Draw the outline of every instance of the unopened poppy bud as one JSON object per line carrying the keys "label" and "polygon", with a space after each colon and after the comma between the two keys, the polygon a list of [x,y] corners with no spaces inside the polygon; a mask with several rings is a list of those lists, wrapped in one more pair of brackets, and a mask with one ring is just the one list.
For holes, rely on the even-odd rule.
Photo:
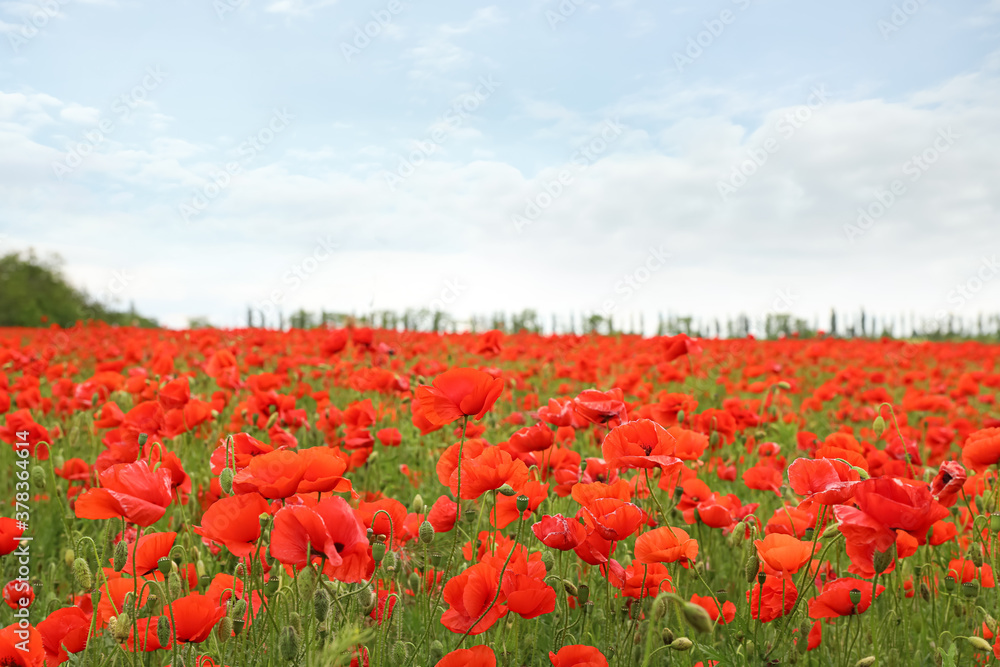
{"label": "unopened poppy bud", "polygon": [[885,421],[881,415],[878,415],[873,422],[872,428],[875,433],[876,437],[880,437],[885,430],[886,426]]}
{"label": "unopened poppy bud", "polygon": [[321,623],[326,620],[330,607],[330,596],[323,588],[318,588],[314,596],[314,615],[317,621]]}
{"label": "unopened poppy bud", "polygon": [[36,486],[44,486],[46,481],[45,473],[42,467],[37,465],[32,467],[31,474],[32,480]]}
{"label": "unopened poppy bud", "polygon": [[921,598],[925,601],[930,601],[931,596],[930,593],[930,588],[926,582],[921,582],[920,585],[919,590]]}
{"label": "unopened poppy bud", "polygon": [[791,390],[791,386],[789,382],[782,380],[784,381],[780,381],[775,385],[779,388],[783,390],[787,391]]}
{"label": "unopened poppy bud", "polygon": [[966,597],[973,598],[977,597],[979,593],[980,587],[978,580],[973,580],[963,584],[963,593]]}
{"label": "unopened poppy bud", "polygon": [[869,656],[859,660],[855,665],[855,667],[870,667],[876,663],[876,658],[873,656]]}
{"label": "unopened poppy bud", "polygon": [[970,559],[977,569],[983,565],[983,554],[981,548],[977,543],[971,546],[969,553],[969,561]]}
{"label": "unopened poppy bud", "polygon": [[957,583],[955,577],[949,574],[945,576],[945,587],[948,592],[954,592]]}
{"label": "unopened poppy bud", "polygon": [[577,599],[580,604],[586,604],[589,599],[589,586],[581,583],[577,588]]}
{"label": "unopened poppy bud", "polygon": [[862,468],[855,466],[851,466],[851,470],[858,474],[861,480],[867,480],[870,476],[868,472]]}
{"label": "unopened poppy bud", "polygon": [[223,616],[216,626],[215,630],[218,641],[223,642],[227,641],[231,637],[233,630],[233,620],[227,616]]}
{"label": "unopened poppy bud", "polygon": [[755,548],[750,551],[745,563],[745,578],[748,583],[752,583],[757,576],[760,566],[759,556]]}
{"label": "unopened poppy bud", "polygon": [[745,522],[741,520],[741,521],[737,523],[727,538],[727,543],[730,548],[736,548],[740,542],[745,536]]}
{"label": "unopened poppy bud", "polygon": [[168,586],[168,592],[171,599],[178,599],[181,595],[181,583],[177,573],[171,572],[168,576],[167,580]]}
{"label": "unopened poppy bud", "polygon": [[[652,622],[658,622],[667,615],[669,604],[669,594],[662,592],[660,592],[653,601],[651,608],[650,614]],[[665,641],[665,643],[669,643],[669,641]]]}
{"label": "unopened poppy bud", "polygon": [[421,583],[421,579],[419,574],[415,571],[410,573],[408,580],[408,585],[410,589],[415,592],[419,590]]}
{"label": "unopened poppy bud", "polygon": [[507,497],[511,497],[516,495],[516,492],[510,484],[505,483],[498,489],[499,493]]}
{"label": "unopened poppy bud", "polygon": [[392,647],[391,656],[394,665],[401,665],[406,661],[407,655],[405,644],[401,641],[396,641]]}
{"label": "unopened poppy bud", "polygon": [[93,579],[91,571],[87,561],[83,558],[77,558],[74,562],[73,567],[74,575],[77,585],[84,590],[89,590],[93,584]]}
{"label": "unopened poppy bud", "polygon": [[521,494],[516,497],[516,507],[519,513],[523,513],[528,509],[530,500],[528,496]]}
{"label": "unopened poppy bud", "polygon": [[270,521],[270,515],[265,512],[260,514],[258,518],[261,529],[265,529]]}
{"label": "unopened poppy bud", "polygon": [[233,620],[242,619],[246,611],[247,606],[246,601],[242,599],[239,599],[231,606],[229,615]]}
{"label": "unopened poppy bud", "polygon": [[72,567],[75,559],[75,552],[72,548],[68,548],[64,550],[64,562],[67,567]]}
{"label": "unopened poppy bud", "polygon": [[675,635],[669,627],[664,627],[661,633],[661,637],[664,644],[668,645],[672,643],[675,639]]}
{"label": "unopened poppy bud", "polygon": [[148,435],[145,433],[140,433],[138,437],[138,444],[143,447],[146,443],[148,439]]}
{"label": "unopened poppy bud", "polygon": [[433,640],[430,645],[430,660],[431,664],[435,664],[440,661],[444,654],[444,646],[440,640]]}
{"label": "unopened poppy bud", "polygon": [[163,647],[169,646],[170,638],[170,625],[167,617],[162,615],[158,618],[156,631],[158,643]]}
{"label": "unopened poppy bud", "polygon": [[416,494],[412,500],[410,508],[413,513],[423,513],[424,506],[424,502],[420,494]]}
{"label": "unopened poppy bud", "polygon": [[678,637],[672,641],[669,645],[671,649],[679,651],[685,651],[689,650],[694,646],[693,642],[689,638],[685,637]]}
{"label": "unopened poppy bud", "polygon": [[965,638],[971,646],[976,650],[985,652],[992,651],[993,648],[991,644],[982,638],[977,636],[970,636]]}
{"label": "unopened poppy bud", "polygon": [[891,565],[895,557],[896,550],[894,542],[886,551],[880,551],[876,549],[873,558],[873,564],[874,570],[877,574],[881,574],[887,570]]}
{"label": "unopened poppy bud", "polygon": [[124,541],[120,541],[115,548],[113,558],[113,568],[115,572],[121,572],[126,564],[127,563],[128,553],[126,545]]}
{"label": "unopened poppy bud", "polygon": [[165,576],[170,573],[171,569],[171,563],[170,559],[164,556],[158,559],[157,563],[157,567],[160,573]]}
{"label": "unopened poppy bud", "polygon": [[700,605],[689,602],[684,604],[683,609],[683,613],[685,621],[698,632],[705,633],[711,632],[715,624],[706,610]]}
{"label": "unopened poppy bud", "polygon": [[282,659],[290,662],[294,660],[297,656],[299,648],[299,638],[294,628],[286,626],[279,637],[279,654]]}
{"label": "unopened poppy bud", "polygon": [[684,421],[685,415],[684,410],[678,410],[677,415],[677,419],[678,423],[682,423]]}
{"label": "unopened poppy bud", "polygon": [[233,481],[235,473],[231,468],[226,468],[221,471],[219,479],[221,488],[225,494],[230,495],[233,493]]}
{"label": "unopened poppy bud", "polygon": [[547,550],[543,551],[541,559],[542,563],[546,568],[546,571],[551,571],[555,564],[555,558],[551,551]]}
{"label": "unopened poppy bud", "polygon": [[563,580],[562,582],[564,590],[570,595],[576,597],[578,594],[578,589],[573,583],[568,580]]}
{"label": "unopened poppy bud", "polygon": [[420,525],[418,533],[419,535],[419,542],[422,544],[429,544],[434,541],[435,531],[432,524],[425,519]]}
{"label": "unopened poppy bud", "polygon": [[113,636],[118,643],[124,643],[131,633],[132,620],[127,612],[123,612],[117,617],[117,621],[112,631]]}
{"label": "unopened poppy bud", "polygon": [[374,609],[377,601],[377,596],[374,591],[370,587],[362,588],[362,592],[359,595],[359,602],[362,612],[367,615]]}
{"label": "unopened poppy bud", "polygon": [[279,585],[279,580],[277,576],[272,575],[268,579],[264,586],[264,591],[267,596],[273,596],[278,589]]}
{"label": "unopened poppy bud", "polygon": [[199,579],[207,575],[206,567],[204,563],[201,559],[197,559],[195,565],[195,572]]}
{"label": "unopened poppy bud", "polygon": [[849,592],[849,597],[852,604],[856,606],[860,604],[862,595],[860,589],[852,588]]}
{"label": "unopened poppy bud", "polygon": [[274,426],[277,421],[279,417],[279,413],[277,412],[272,413],[268,419],[267,424],[266,422],[265,430],[269,430]]}
{"label": "unopened poppy bud", "polygon": [[377,563],[381,563],[384,558],[386,554],[386,545],[384,542],[380,542],[376,541],[371,545],[372,551],[372,556],[373,560]]}
{"label": "unopened poppy bud", "polygon": [[720,439],[719,433],[716,431],[712,431],[709,438],[709,442],[712,449],[716,448],[718,446]]}

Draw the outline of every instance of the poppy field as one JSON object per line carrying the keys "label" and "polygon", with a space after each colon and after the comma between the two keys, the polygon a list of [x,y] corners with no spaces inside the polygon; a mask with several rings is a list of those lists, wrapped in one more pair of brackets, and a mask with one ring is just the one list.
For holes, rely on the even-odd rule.
{"label": "poppy field", "polygon": [[1000,665],[1000,592],[994,577],[1000,562],[1000,346],[984,343],[793,337],[775,340],[514,333],[433,333],[363,328],[168,330],[80,324],[72,328],[0,328],[0,490],[7,502],[0,523],[3,598],[0,665],[182,666],[545,666]]}

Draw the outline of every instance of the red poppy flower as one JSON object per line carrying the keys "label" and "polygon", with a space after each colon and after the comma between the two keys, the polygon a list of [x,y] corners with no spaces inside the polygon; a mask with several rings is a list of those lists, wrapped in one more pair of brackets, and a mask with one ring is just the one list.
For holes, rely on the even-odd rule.
{"label": "red poppy flower", "polygon": [[[528,480],[528,469],[522,461],[512,458],[510,454],[497,447],[486,447],[479,456],[463,462],[461,474],[461,499],[476,499],[487,491],[497,489],[506,484],[519,491]],[[449,478],[449,488],[453,494],[458,495],[458,467]]]}
{"label": "red poppy flower", "polygon": [[307,557],[322,564],[323,572],[332,578],[348,583],[354,583],[364,580],[375,567],[369,555],[369,544],[364,527],[351,507],[340,497],[330,497],[322,500],[313,507],[302,505],[287,505],[275,514],[271,536],[270,553],[278,561],[296,569],[303,569],[308,563]]}
{"label": "red poppy flower", "polygon": [[[173,546],[176,538],[177,532],[158,532],[141,536],[135,551],[135,563],[138,575],[145,575],[156,569],[160,558],[168,556],[169,552]],[[133,545],[128,545],[127,560],[122,572],[130,575],[134,574],[133,569]],[[109,558],[109,562],[114,560]]]}
{"label": "red poppy flower", "polygon": [[0,517],[0,556],[9,554],[17,548],[19,543],[16,539],[22,536],[24,532],[24,528],[18,526],[20,522],[8,517]]}
{"label": "red poppy flower", "polygon": [[25,581],[14,580],[7,583],[3,588],[2,594],[5,602],[12,609],[26,608],[30,606],[35,598],[34,589]]}
{"label": "red poppy flower", "polygon": [[635,556],[639,562],[648,564],[680,561],[685,564],[696,559],[698,552],[698,543],[682,529],[664,526],[642,534],[636,539],[635,548]]}
{"label": "red poppy flower", "polygon": [[967,479],[966,470],[956,461],[947,461],[942,463],[937,474],[931,482],[931,495],[937,499],[945,508],[953,506]]}
{"label": "red poppy flower", "polygon": [[577,413],[590,422],[596,424],[607,424],[613,428],[628,420],[626,407],[623,398],[623,391],[619,388],[614,388],[606,392],[593,389],[583,391],[574,400],[573,406]]}
{"label": "red poppy flower", "polygon": [[780,488],[783,482],[782,476],[780,472],[774,468],[768,465],[759,463],[745,471],[742,477],[745,484],[748,488],[756,490],[769,490],[780,496]]}
{"label": "red poppy flower", "polygon": [[489,646],[483,645],[479,645],[468,649],[457,649],[446,654],[436,663],[435,667],[496,667],[497,662],[496,657],[493,651]]}
{"label": "red poppy flower", "polygon": [[852,497],[854,487],[860,479],[860,475],[845,463],[831,459],[807,459],[801,458],[793,461],[788,468],[789,482],[794,492],[822,505],[834,505],[844,503]]}
{"label": "red poppy flower", "polygon": [[398,447],[402,442],[402,436],[400,432],[397,428],[383,428],[376,433],[376,437],[383,446],[394,447]]}
{"label": "red poppy flower", "polygon": [[[754,544],[763,563],[776,574],[780,575],[796,573],[805,564],[810,561],[814,551],[812,542],[803,541],[789,535],[778,533],[768,534],[763,540],[755,540]],[[815,551],[819,551],[819,545],[816,545]]]}
{"label": "red poppy flower", "polygon": [[218,499],[208,508],[202,517],[200,526],[194,526],[193,531],[207,541],[223,545],[235,556],[242,558],[251,554],[260,535],[261,529],[259,521],[260,514],[269,513],[270,508],[266,500],[256,492]]}
{"label": "red poppy flower", "polygon": [[553,667],[608,667],[608,660],[597,648],[587,645],[565,645],[557,652],[549,652],[549,657]]}
{"label": "red poppy flower", "polygon": [[[441,618],[441,623],[452,632],[460,634],[468,633],[474,635],[480,634],[490,628],[496,621],[508,612],[502,596],[490,607],[496,595],[499,584],[499,572],[491,563],[479,562],[449,580],[444,587],[443,600],[450,605]],[[482,620],[476,621],[486,612]]]}
{"label": "red poppy flower", "polygon": [[613,429],[605,439],[602,445],[603,457],[611,468],[658,468],[675,466],[681,463],[680,459],[674,456],[675,438],[664,428],[652,420],[642,419],[625,423]]}
{"label": "red poppy flower", "polygon": [[309,493],[351,490],[350,482],[342,476],[347,468],[347,462],[339,452],[326,447],[315,447],[301,451],[285,450],[275,450],[252,458],[247,466],[236,473],[233,484],[233,491],[238,494],[256,492],[267,498],[281,499],[300,493]]}
{"label": "red poppy flower", "polygon": [[633,534],[646,520],[646,514],[636,505],[614,498],[598,498],[581,510],[581,514],[588,526],[593,528],[602,538],[613,541],[621,541]]}
{"label": "red poppy flower", "polygon": [[449,532],[453,528],[457,518],[457,503],[446,496],[442,495],[435,502],[427,514],[427,520],[430,522],[436,533],[442,533]]}
{"label": "red poppy flower", "polygon": [[708,596],[700,596],[692,593],[691,602],[704,608],[712,620],[721,624],[728,624],[735,618],[736,608],[732,602],[727,600],[723,603],[721,613],[715,598]]}
{"label": "red poppy flower", "polygon": [[539,423],[529,427],[522,428],[511,435],[509,439],[509,447],[511,451],[522,453],[527,453],[541,451],[545,450],[551,447],[554,441],[554,434],[552,430],[544,424]]}
{"label": "red poppy flower", "polygon": [[759,583],[754,584],[752,591],[747,591],[747,598],[750,604],[751,617],[762,622],[770,622],[789,613],[796,603],[798,592],[791,578],[782,578],[768,575],[762,587]]}
{"label": "red poppy flower", "polygon": [[967,468],[971,468],[980,473],[990,466],[1000,462],[1000,427],[993,427],[977,431],[969,435],[963,446],[962,462]]}
{"label": "red poppy flower", "polygon": [[449,424],[464,416],[472,416],[477,420],[481,419],[496,401],[503,389],[503,380],[479,370],[468,368],[457,368],[446,371],[434,379],[432,386],[420,385],[416,391],[416,399],[419,404],[422,415],[432,424],[439,427]]}
{"label": "red poppy flower", "polygon": [[575,520],[571,520],[558,514],[553,516],[546,515],[538,522],[532,526],[532,530],[538,539],[548,547],[564,551],[574,549],[587,539],[587,531],[585,527]]}
{"label": "red poppy flower", "polygon": [[[42,637],[37,629],[29,624],[27,628],[20,628],[17,622],[0,630],[0,665],[15,667],[42,667],[45,661],[46,655]],[[27,630],[27,639],[23,638],[23,633]]]}
{"label": "red poppy flower", "polygon": [[46,664],[50,667],[61,664],[69,659],[68,654],[80,652],[85,648],[91,622],[91,616],[78,606],[70,606],[55,610],[36,626],[44,644]]}
{"label": "red poppy flower", "polygon": [[162,467],[153,472],[144,460],[133,463],[116,464],[100,473],[101,488],[91,488],[77,497],[75,505],[76,517],[88,519],[107,519],[115,517],[123,517],[128,521],[144,527],[150,526],[161,518],[172,501],[170,471]]}
{"label": "red poppy flower", "polygon": [[897,478],[872,478],[859,483],[855,488],[855,498],[859,509],[889,528],[905,530],[918,540],[918,544],[924,544],[928,531],[934,523],[949,516],[949,511],[933,499],[927,487],[922,484],[907,483]]}
{"label": "red poppy flower", "polygon": [[[225,608],[219,605],[218,601],[200,593],[194,592],[173,601],[173,617],[176,623],[175,630],[176,639],[181,642],[191,642],[196,643],[206,641],[211,631],[226,613]],[[165,608],[164,614],[168,613]]]}
{"label": "red poppy flower", "polygon": [[[825,584],[820,595],[810,600],[808,604],[809,616],[814,619],[829,618],[852,615],[866,611],[872,603],[872,587],[871,582],[847,577],[835,579]],[[850,599],[852,589],[860,592],[860,601],[856,606]],[[876,597],[884,591],[884,586],[878,585],[876,589]]]}

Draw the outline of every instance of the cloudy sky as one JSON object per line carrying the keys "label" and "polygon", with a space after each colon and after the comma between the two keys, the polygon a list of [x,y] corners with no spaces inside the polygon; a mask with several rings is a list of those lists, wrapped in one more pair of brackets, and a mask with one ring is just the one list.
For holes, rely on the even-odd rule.
{"label": "cloudy sky", "polygon": [[194,315],[228,327],[243,323],[248,304],[274,314],[301,308],[339,311],[441,307],[459,316],[533,308],[545,314],[611,313],[616,319],[667,312],[705,316],[788,312],[825,321],[830,308],[936,316],[1000,310],[1000,0],[846,0],[837,3],[794,0],[510,0],[496,4],[449,0],[7,0],[0,3],[0,252],[28,249],[61,254],[69,278],[89,292],[181,327]]}

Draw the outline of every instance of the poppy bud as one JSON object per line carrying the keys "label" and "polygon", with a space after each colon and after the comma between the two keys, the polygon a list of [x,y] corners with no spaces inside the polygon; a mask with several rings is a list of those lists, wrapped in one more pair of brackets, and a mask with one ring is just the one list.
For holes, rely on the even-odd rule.
{"label": "poppy bud", "polygon": [[175,572],[171,572],[167,579],[168,585],[168,592],[171,599],[178,599],[181,595],[181,583],[179,577]]}
{"label": "poppy bud", "polygon": [[979,593],[980,587],[978,580],[973,580],[963,584],[963,593],[966,597],[973,598],[977,597]]}
{"label": "poppy bud", "polygon": [[156,631],[157,639],[161,647],[167,647],[170,640],[170,625],[167,617],[162,615],[158,618]]}
{"label": "poppy bud", "polygon": [[420,494],[416,494],[412,500],[410,508],[413,513],[423,513],[424,506],[424,502]]}
{"label": "poppy bud", "polygon": [[755,548],[750,551],[745,563],[745,578],[748,583],[752,583],[757,576],[760,566],[759,556]]}
{"label": "poppy bud", "polygon": [[279,414],[276,410],[275,412],[271,414],[265,426],[265,430],[270,430],[274,426],[278,419]]}
{"label": "poppy bud", "polygon": [[375,607],[377,601],[377,597],[374,591],[369,587],[361,588],[358,594],[359,598],[359,602],[361,609],[364,614],[369,614]]}
{"label": "poppy bud", "polygon": [[148,435],[145,433],[140,433],[138,437],[138,444],[143,447],[146,443],[148,439]]}
{"label": "poppy bud", "polygon": [[542,553],[541,560],[547,571],[550,571],[554,567],[555,563],[555,558],[551,551],[547,550]]}
{"label": "poppy bud", "polygon": [[218,641],[223,642],[227,641],[231,637],[233,630],[233,620],[227,616],[223,616],[216,626],[215,630]]}
{"label": "poppy bud", "polygon": [[692,648],[694,644],[689,638],[685,637],[680,637],[673,640],[669,645],[671,649],[679,651],[686,651]]}
{"label": "poppy bud", "polygon": [[131,633],[132,620],[127,612],[122,612],[117,618],[116,622],[112,630],[112,634],[118,643],[124,643]]}
{"label": "poppy bud", "polygon": [[919,590],[921,598],[925,601],[930,601],[931,597],[930,593],[930,589],[927,583],[922,581],[920,584]]}
{"label": "poppy bud", "polygon": [[270,516],[267,512],[262,512],[258,518],[260,527],[262,530],[266,528],[270,520]]}
{"label": "poppy bud", "polygon": [[873,558],[873,564],[874,570],[877,574],[881,574],[887,570],[892,563],[894,559],[896,551],[895,542],[885,551],[880,551],[876,549]]}
{"label": "poppy bud", "polygon": [[[653,622],[658,622],[668,614],[670,596],[668,593],[662,592],[656,596],[651,606],[650,617]],[[667,640],[665,643],[669,643]]]}
{"label": "poppy bud", "polygon": [[977,569],[983,565],[983,554],[981,548],[978,544],[975,544],[970,547],[969,554],[969,561],[970,559]]}
{"label": "poppy bud", "polygon": [[433,640],[430,645],[430,661],[433,665],[440,661],[444,654],[444,646],[440,640]]}
{"label": "poppy bud", "polygon": [[72,567],[75,559],[75,551],[71,548],[67,548],[64,552],[64,562],[67,567]]}
{"label": "poppy bud", "polygon": [[885,430],[886,426],[885,422],[882,416],[878,415],[873,422],[872,428],[876,435],[876,437],[880,437]]}
{"label": "poppy bud", "polygon": [[233,481],[235,473],[231,468],[224,468],[220,474],[220,485],[224,493],[231,496],[233,492]]}
{"label": "poppy bud", "polygon": [[970,636],[965,638],[971,646],[976,650],[985,652],[992,651],[993,648],[989,642],[978,636]]}
{"label": "poppy bud", "polygon": [[85,590],[89,590],[93,584],[93,579],[91,571],[87,561],[83,558],[77,558],[73,564],[74,577],[78,586]]}
{"label": "poppy bud", "polygon": [[788,382],[783,380],[776,383],[776,386],[781,389],[787,391],[791,390],[791,386]]}
{"label": "poppy bud", "polygon": [[700,605],[689,602],[684,604],[683,609],[684,620],[698,632],[707,633],[713,631],[714,623],[706,610]]}
{"label": "poppy bud", "polygon": [[578,594],[578,590],[574,584],[568,580],[562,580],[563,587],[567,594],[576,597]]}
{"label": "poppy bud", "polygon": [[507,497],[511,497],[517,494],[516,492],[510,484],[505,483],[498,489],[499,493]]}
{"label": "poppy bud", "polygon": [[709,438],[710,446],[713,450],[718,446],[720,438],[718,431],[712,431]]}
{"label": "poppy bud", "polygon": [[420,544],[429,544],[433,541],[435,534],[433,526],[429,521],[425,520],[420,525],[418,532],[419,540]]}
{"label": "poppy bud", "polygon": [[314,615],[317,621],[321,623],[326,620],[330,607],[330,596],[323,588],[318,588],[313,598],[314,608]]}
{"label": "poppy bud", "polygon": [[684,421],[685,415],[684,411],[682,410],[678,410],[677,415],[677,419],[678,423],[682,423]]}
{"label": "poppy bud", "polygon": [[849,596],[850,600],[855,607],[860,603],[862,595],[860,589],[852,588],[849,592]]}
{"label": "poppy bud", "polygon": [[121,572],[126,564],[127,563],[128,553],[126,545],[124,541],[120,541],[115,548],[113,558],[113,568],[115,572]]}
{"label": "poppy bud", "polygon": [[164,556],[158,559],[157,566],[159,572],[165,576],[171,572],[171,563],[170,559]]}
{"label": "poppy bud", "polygon": [[196,559],[195,569],[196,575],[200,578],[207,575],[205,563],[200,559]]}
{"label": "poppy bud", "polygon": [[386,554],[386,545],[384,542],[380,542],[376,541],[371,545],[372,551],[372,556],[373,560],[377,563],[381,563],[384,558]]}
{"label": "poppy bud", "polygon": [[586,604],[589,599],[589,586],[581,583],[577,588],[577,599],[580,604]]}
{"label": "poppy bud", "polygon": [[403,664],[406,661],[407,655],[405,644],[401,641],[396,641],[392,648],[391,657],[394,664],[399,665]]}
{"label": "poppy bud", "polygon": [[859,660],[855,665],[855,667],[870,667],[875,664],[876,660],[875,656],[869,656]]}
{"label": "poppy bud", "polygon": [[32,467],[31,474],[32,480],[36,486],[44,486],[46,481],[45,477],[45,473],[42,467],[37,465]]}
{"label": "poppy bud", "polygon": [[745,522],[742,520],[737,523],[730,534],[727,538],[727,543],[730,548],[735,548],[745,536]]}
{"label": "poppy bud", "polygon": [[661,636],[663,643],[669,645],[674,641],[675,637],[672,631],[669,627],[664,627],[661,633]]}
{"label": "poppy bud", "polygon": [[127,591],[124,597],[122,608],[126,610],[134,610],[134,601],[135,597],[132,591]]}
{"label": "poppy bud", "polygon": [[246,610],[246,601],[242,599],[239,599],[231,606],[229,616],[235,621],[238,619],[242,619]]}
{"label": "poppy bud", "polygon": [[277,590],[279,586],[279,580],[277,576],[271,575],[268,579],[264,586],[264,591],[267,596],[272,596]]}
{"label": "poppy bud", "polygon": [[522,513],[528,509],[530,500],[527,496],[522,494],[516,497],[516,507],[519,513]]}
{"label": "poppy bud", "polygon": [[290,662],[294,660],[298,654],[299,644],[299,636],[291,626],[286,626],[279,637],[279,654],[282,659]]}

